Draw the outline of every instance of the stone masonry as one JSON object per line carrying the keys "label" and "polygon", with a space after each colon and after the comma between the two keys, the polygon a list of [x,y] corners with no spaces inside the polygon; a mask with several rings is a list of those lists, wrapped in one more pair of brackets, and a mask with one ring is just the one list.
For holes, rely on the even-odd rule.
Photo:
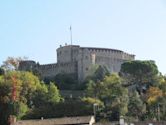
{"label": "stone masonry", "polygon": [[93,65],[103,65],[107,67],[110,72],[111,73],[115,72],[119,72],[121,67],[121,64],[126,61],[133,60],[134,60],[135,56],[136,55],[129,54],[124,52],[120,50],[105,48],[82,47],[81,47],[78,45],[67,45],[63,46],[60,46],[57,50],[57,63],[41,65],[40,64],[30,60],[21,61],[19,66],[19,70],[28,71],[36,69],[41,75],[42,78],[49,78],[54,77],[58,74],[71,74],[75,75],[78,80],[78,81],[82,82],[89,74],[90,67]]}

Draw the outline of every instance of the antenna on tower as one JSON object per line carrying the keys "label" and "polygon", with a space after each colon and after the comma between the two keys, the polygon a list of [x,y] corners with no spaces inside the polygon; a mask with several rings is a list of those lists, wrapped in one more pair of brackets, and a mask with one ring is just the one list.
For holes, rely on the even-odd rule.
{"label": "antenna on tower", "polygon": [[71,46],[72,44],[72,28],[70,24],[70,34]]}

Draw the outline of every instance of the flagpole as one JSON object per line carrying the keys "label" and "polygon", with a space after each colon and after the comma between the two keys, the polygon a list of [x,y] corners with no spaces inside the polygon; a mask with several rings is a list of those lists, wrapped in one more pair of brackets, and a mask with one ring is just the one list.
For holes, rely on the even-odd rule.
{"label": "flagpole", "polygon": [[70,34],[71,44],[72,46],[72,28],[70,24]]}

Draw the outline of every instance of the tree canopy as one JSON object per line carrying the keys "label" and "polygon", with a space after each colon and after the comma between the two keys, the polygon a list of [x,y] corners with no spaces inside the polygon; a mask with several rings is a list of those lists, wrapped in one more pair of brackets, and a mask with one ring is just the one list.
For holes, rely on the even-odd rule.
{"label": "tree canopy", "polygon": [[117,75],[119,74],[112,74],[109,76],[105,76],[104,80],[99,82],[90,81],[88,84],[87,90],[88,96],[99,99],[100,100],[105,104],[105,113],[106,113],[112,116],[110,117],[115,120],[120,119],[118,118],[122,115],[125,115],[128,111],[127,107],[128,101],[128,90],[122,86],[122,79]]}
{"label": "tree canopy", "polygon": [[154,85],[155,83],[156,85],[157,77],[159,72],[157,67],[154,61],[143,61],[135,60],[137,61],[132,61],[126,62],[121,65],[120,75],[126,80],[126,83],[124,84],[131,85],[136,85],[139,92],[140,90],[141,94],[144,88],[145,90],[149,88],[149,87]]}
{"label": "tree canopy", "polygon": [[9,57],[4,61],[3,62],[2,67],[6,70],[17,70],[19,65],[19,62],[23,60],[27,59],[27,57]]}
{"label": "tree canopy", "polygon": [[[14,115],[20,118],[25,115],[26,112],[33,107],[36,103],[40,104],[42,102],[38,102],[42,100],[40,100],[33,100],[33,96],[42,88],[43,92],[45,88],[45,92],[43,95],[44,97],[48,97],[44,99],[41,101],[48,101],[54,103],[59,102],[61,98],[59,92],[54,84],[52,83],[47,87],[44,88],[43,85],[36,76],[29,72],[12,71],[8,71],[3,75],[0,76],[0,108],[1,106],[0,115],[1,115],[0,120],[0,124],[2,125],[6,125],[9,117],[9,115]],[[44,98],[41,96],[40,96],[40,97]]]}

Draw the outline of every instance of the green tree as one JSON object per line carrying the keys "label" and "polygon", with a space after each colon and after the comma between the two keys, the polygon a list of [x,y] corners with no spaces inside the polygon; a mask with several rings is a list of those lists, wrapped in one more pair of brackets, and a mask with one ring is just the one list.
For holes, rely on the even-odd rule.
{"label": "green tree", "polygon": [[35,92],[33,92],[32,99],[33,104],[34,108],[40,107],[46,105],[48,102],[47,98],[48,100],[47,96],[48,90],[47,86],[43,83],[41,83],[41,86],[37,88]]}
{"label": "green tree", "polygon": [[28,114],[24,116],[24,119],[38,119],[42,117],[46,118],[63,117],[80,116],[94,115],[93,114],[93,104],[92,104],[88,102],[83,101],[79,99],[77,100],[73,100],[72,99],[68,100],[62,101],[58,103],[48,103],[42,106],[38,107],[35,108],[27,113]]}
{"label": "green tree", "polygon": [[100,100],[95,98],[87,97],[83,97],[81,100],[86,103],[88,103],[92,105],[96,104],[102,108],[103,106],[104,108],[104,103]]}
{"label": "green tree", "polygon": [[53,106],[60,102],[62,99],[57,88],[53,82],[48,85],[40,81],[38,77],[34,75],[30,72],[19,71],[13,70],[8,70],[6,73],[1,75],[0,78],[0,117],[0,125],[7,125],[9,115],[14,115],[19,119],[23,117],[27,112],[39,110],[39,106],[42,109],[39,111],[44,111],[45,104],[49,111],[52,107]]}
{"label": "green tree", "polygon": [[95,81],[91,80],[87,83],[87,90],[86,88],[87,96],[89,96],[97,99],[101,99],[100,98],[103,92],[104,88],[104,87],[103,83],[98,81],[99,82],[93,82]]}
{"label": "green tree", "polygon": [[0,80],[0,117],[1,115],[0,120],[0,125],[7,125],[8,123],[8,118],[11,112],[10,111],[10,101],[11,97],[9,96],[11,93],[11,84],[8,82],[4,82],[4,80],[2,77]]}
{"label": "green tree", "polygon": [[89,82],[87,89],[88,96],[99,99],[103,102],[104,102],[105,109],[105,113],[106,113],[111,116],[112,120],[116,120],[119,119],[120,115],[125,115],[128,111],[127,107],[128,101],[128,90],[122,86],[122,79],[116,74],[111,74],[110,76],[106,76],[103,81],[102,81],[96,83],[92,81]]}
{"label": "green tree", "polygon": [[[0,115],[1,115],[0,120],[0,124],[2,125],[6,125],[9,117],[9,115],[14,115],[20,118],[27,112],[28,108],[30,108],[31,97],[33,92],[40,86],[40,82],[37,77],[32,74],[28,72],[9,71],[0,77]],[[14,93],[16,94],[13,94]]]}
{"label": "green tree", "polygon": [[99,65],[99,66],[95,72],[93,76],[94,81],[101,81],[105,78],[106,74],[107,76],[111,74],[110,73],[107,68],[108,67],[104,66]]}
{"label": "green tree", "polygon": [[47,85],[43,83],[42,83],[40,87],[37,88],[37,89],[33,94],[32,98],[33,106],[35,106],[35,108],[43,107],[44,106],[49,104],[53,105],[51,104],[55,104],[63,100],[63,99],[60,94],[58,89],[57,88],[54,84],[55,83],[49,83],[51,84]]}
{"label": "green tree", "polygon": [[121,65],[121,68],[120,73],[122,77],[126,80],[126,84],[129,85],[135,85],[137,90],[140,92],[138,93],[143,93],[143,90],[145,90],[145,91],[151,86],[155,85],[156,83],[157,78],[158,74],[158,69],[154,61],[141,61],[135,60],[137,61],[132,61],[126,62]]}
{"label": "green tree", "polygon": [[104,88],[105,88],[104,92],[105,92],[103,96],[102,97],[106,105],[106,107],[109,113],[110,111],[111,113],[112,118],[118,120],[121,115],[124,116],[128,111],[128,107],[127,109],[128,103],[128,90],[122,86],[122,79],[116,74],[111,74],[110,76],[106,76],[103,82],[105,86]]}
{"label": "green tree", "polygon": [[146,106],[141,99],[140,96],[137,91],[133,91],[135,92],[132,92],[128,95],[131,95],[129,97],[128,112],[128,116],[132,117],[136,120],[140,120],[143,114],[145,114],[146,110]]}
{"label": "green tree", "polygon": [[47,97],[49,102],[55,103],[60,102],[61,98],[62,99],[60,95],[59,91],[55,85],[54,83],[50,83],[50,85],[48,87],[48,94],[47,92],[48,97]]}
{"label": "green tree", "polygon": [[[154,119],[154,118],[158,120],[160,120],[159,116],[160,118],[162,115],[162,110],[165,111],[160,107],[165,105],[165,104],[163,105],[163,102],[165,102],[164,95],[163,91],[157,87],[150,87],[147,91],[146,95],[147,109],[147,114],[146,114],[149,120],[150,119]],[[160,108],[162,109],[160,112]]]}
{"label": "green tree", "polygon": [[102,65],[93,65],[95,66],[91,66],[89,71],[88,74],[87,79],[86,77],[86,82],[90,80],[92,80],[96,82],[101,81],[106,77],[104,76],[109,76],[110,74],[110,73],[106,66]]}
{"label": "green tree", "polygon": [[158,100],[158,105],[159,107],[157,108],[160,108],[160,116],[161,120],[166,120],[166,76],[162,76],[162,78],[160,80],[160,86],[159,87],[161,91],[162,89],[162,98],[161,96]]}
{"label": "green tree", "polygon": [[56,84],[60,90],[73,90],[77,89],[78,85],[77,81],[78,82],[76,79],[76,74],[60,74],[56,75],[53,79],[54,80],[48,80],[48,82],[52,81],[58,84]]}
{"label": "green tree", "polygon": [[31,72],[19,72],[18,81],[20,81],[21,87],[20,91],[20,95],[22,95],[21,98],[21,100],[26,102],[28,105],[29,106],[31,106],[32,101],[31,100],[33,94],[41,85],[40,81],[39,81],[38,77],[34,76]]}

